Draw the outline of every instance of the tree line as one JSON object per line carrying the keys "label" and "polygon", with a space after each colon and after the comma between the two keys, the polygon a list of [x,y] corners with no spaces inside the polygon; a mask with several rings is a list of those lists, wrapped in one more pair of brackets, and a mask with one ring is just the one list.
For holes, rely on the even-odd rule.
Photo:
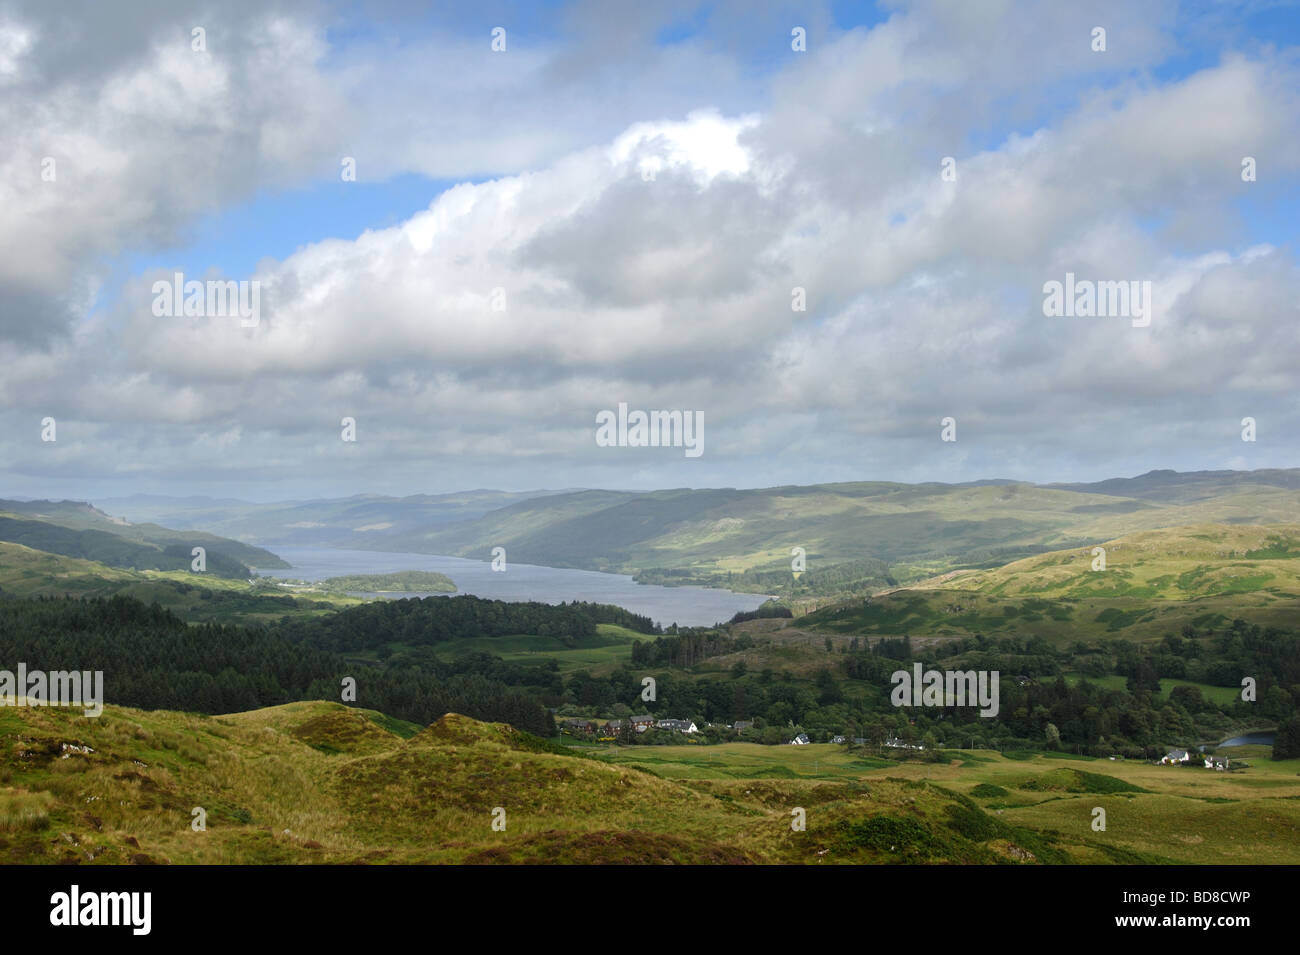
{"label": "tree line", "polygon": [[508,722],[535,735],[553,735],[553,720],[532,694],[476,671],[474,666],[415,664],[368,665],[311,645],[311,641],[290,641],[273,629],[209,624],[190,624],[163,608],[120,595],[104,599],[41,598],[0,600],[0,669],[15,669],[20,661],[33,670],[103,670],[105,703],[147,709],[168,709],[216,715],[312,699],[341,701],[344,677],[356,680],[357,705],[419,724],[431,723],[450,711],[483,720]]}
{"label": "tree line", "polygon": [[648,634],[659,632],[650,619],[614,606],[583,602],[563,603],[556,605],[537,602],[506,602],[467,595],[452,597],[432,597],[374,601],[320,618],[283,619],[276,630],[288,640],[335,652],[376,651],[394,642],[410,646],[430,646],[456,639],[492,637],[525,634],[573,640],[596,635],[598,623],[614,624]]}

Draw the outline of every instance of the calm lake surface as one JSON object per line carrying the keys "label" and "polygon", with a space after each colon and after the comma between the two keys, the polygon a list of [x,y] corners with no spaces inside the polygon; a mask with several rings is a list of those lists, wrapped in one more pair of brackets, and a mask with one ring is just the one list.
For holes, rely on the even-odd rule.
{"label": "calm lake surface", "polygon": [[1219,744],[1220,747],[1226,746],[1249,745],[1273,745],[1276,733],[1271,732],[1253,733],[1231,738]]}
{"label": "calm lake surface", "polygon": [[[443,556],[342,549],[267,545],[269,549],[294,566],[290,569],[256,571],[261,574],[313,581],[335,576],[414,570],[439,572],[449,576],[458,588],[457,593],[507,601],[535,601],[555,604],[577,600],[613,604],[646,616],[663,625],[706,626],[729,619],[735,612],[754,610],[767,598],[763,595],[738,593],[720,589],[635,584],[630,576],[508,562],[506,571],[492,571],[490,562]],[[400,596],[432,596],[421,592]]]}

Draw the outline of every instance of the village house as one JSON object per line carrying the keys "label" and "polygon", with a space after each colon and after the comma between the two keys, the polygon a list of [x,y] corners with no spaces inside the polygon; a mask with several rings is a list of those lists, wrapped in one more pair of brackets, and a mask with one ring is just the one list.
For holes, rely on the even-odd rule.
{"label": "village house", "polygon": [[629,720],[632,727],[636,732],[640,733],[652,728],[655,724],[654,716],[648,715],[632,716]]}
{"label": "village house", "polygon": [[675,731],[688,734],[698,733],[699,731],[695,723],[689,720],[673,719],[661,719],[657,723],[655,728]]}
{"label": "village house", "polygon": [[732,728],[737,731],[747,730],[754,728],[754,722],[750,720],[748,721],[736,721]]}
{"label": "village house", "polygon": [[593,734],[596,730],[596,725],[593,721],[578,719],[565,719],[561,725],[563,731],[572,734],[579,734],[588,735]]}
{"label": "village house", "polygon": [[1218,771],[1225,771],[1229,769],[1229,759],[1225,757],[1209,756],[1204,756],[1204,767]]}
{"label": "village house", "polygon": [[1171,751],[1161,758],[1160,763],[1164,765],[1185,764],[1191,760],[1191,756],[1188,751],[1181,749],[1177,749]]}
{"label": "village house", "polygon": [[924,749],[923,745],[918,744],[912,745],[908,744],[900,738],[895,737],[885,739],[883,745],[892,748],[904,748],[920,750]]}
{"label": "village house", "polygon": [[812,743],[806,733],[800,733],[790,741],[790,745],[806,745]]}
{"label": "village house", "polygon": [[624,728],[628,725],[626,720],[618,719],[608,720],[603,731],[603,736],[611,738],[616,738]]}

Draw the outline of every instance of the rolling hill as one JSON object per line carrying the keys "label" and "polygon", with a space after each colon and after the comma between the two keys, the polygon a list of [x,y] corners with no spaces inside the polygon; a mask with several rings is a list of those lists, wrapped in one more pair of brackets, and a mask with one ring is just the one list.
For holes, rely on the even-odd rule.
{"label": "rolling hill", "polygon": [[1241,616],[1261,625],[1292,626],[1300,614],[1300,524],[1257,526],[1200,524],[1139,532],[1103,542],[1106,568],[1096,570],[1093,547],[1073,548],[1025,558],[995,569],[954,571],[902,588],[817,611],[800,620],[805,627],[883,635],[912,634],[947,636],[1014,634],[1062,641],[1114,635],[1146,640],[1189,627],[1219,626]]}
{"label": "rolling hill", "polygon": [[[400,551],[392,542],[453,522],[471,520],[513,502],[562,492],[541,491],[515,492],[476,490],[436,495],[414,495],[400,498],[377,495],[359,495],[342,499],[276,502],[267,504],[198,497],[182,498],[143,495],[102,500],[101,507],[135,521],[149,521],[185,529],[202,529],[229,535],[247,542],[284,546],[321,546]],[[252,566],[271,568],[284,565],[256,563]]]}
{"label": "rolling hill", "polygon": [[40,551],[23,545],[0,541],[0,597],[54,597],[95,598],[125,595],[149,604],[156,603],[191,622],[270,623],[286,615],[317,614],[361,603],[359,598],[314,589],[301,596],[268,582],[258,582],[196,574],[187,570],[128,570],[93,561]]}
{"label": "rolling hill", "polygon": [[[369,711],[324,702],[292,704],[217,718],[110,707],[95,721],[56,708],[0,711],[0,860],[9,863],[119,864],[378,863],[1022,863],[1217,861],[1296,861],[1297,787],[1280,776],[1224,778],[1158,767],[1038,757],[1028,762],[972,752],[940,764],[903,764],[851,754],[840,747],[773,748],[739,744],[695,754],[692,747],[659,747],[651,754],[619,749],[613,761],[588,758],[498,724],[485,724],[451,713],[424,729]],[[1117,820],[1108,833],[1093,833],[1086,822],[1092,805],[1107,805]],[[1222,847],[1192,837],[1231,822],[1238,836]],[[790,825],[797,809],[806,814],[805,832]],[[1190,837],[1184,841],[1160,840],[1171,828]]]}
{"label": "rolling hill", "polygon": [[[1206,523],[1262,525],[1300,520],[1300,470],[1185,472],[1162,471],[1090,484],[1037,485],[1003,480],[954,485],[866,482],[752,489],[675,489],[644,492],[593,490],[515,494],[484,492],[400,499],[373,497],[276,505],[168,505],[156,501],[139,513],[201,516],[209,527],[252,541],[298,542],[489,559],[493,547],[505,547],[511,561],[636,574],[646,582],[724,586],[755,592],[853,593],[916,582],[956,568],[993,567],[1036,554],[1096,543],[1139,531]],[[804,549],[809,580],[798,585],[790,572],[793,547]]]}
{"label": "rolling hill", "polygon": [[192,547],[201,546],[206,550],[207,573],[230,578],[248,578],[251,565],[266,568],[288,568],[288,564],[269,551],[235,540],[196,530],[179,531],[152,524],[135,524],[109,515],[87,503],[71,501],[41,501],[25,502],[0,500],[0,541],[22,544],[41,551],[90,560],[126,569],[187,570],[191,567]]}
{"label": "rolling hill", "polygon": [[[1116,496],[1110,487],[1059,489],[1026,484],[948,485],[846,484],[736,491],[665,491],[611,498],[608,492],[586,492],[513,504],[478,520],[429,533],[424,544],[466,557],[500,544],[521,560],[627,571],[661,567],[689,568],[712,575],[758,568],[789,572],[793,546],[805,549],[809,574],[850,560],[870,558],[886,562],[890,574],[901,581],[917,580],[957,565],[1000,565],[1016,558],[1077,543],[1097,542],[1140,530],[1207,522],[1240,523],[1292,522],[1300,515],[1300,491],[1294,485],[1300,472],[1194,476],[1169,473],[1168,478],[1151,477],[1141,485],[1143,498]],[[1178,490],[1162,503],[1160,486]]]}

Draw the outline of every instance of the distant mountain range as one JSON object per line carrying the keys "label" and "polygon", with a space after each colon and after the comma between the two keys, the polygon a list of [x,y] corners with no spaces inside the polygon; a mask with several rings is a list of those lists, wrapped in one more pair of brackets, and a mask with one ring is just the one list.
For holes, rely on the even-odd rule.
{"label": "distant mountain range", "polygon": [[104,510],[132,521],[146,521],[183,529],[202,529],[252,543],[285,546],[321,546],[400,551],[408,548],[391,545],[399,539],[418,535],[450,523],[472,520],[509,504],[541,496],[571,493],[566,491],[505,492],[490,490],[476,490],[437,495],[416,495],[399,498],[374,495],[359,495],[336,499],[258,503],[229,499],[143,495],[106,499],[96,503]]}
{"label": "distant mountain range", "polygon": [[175,530],[149,523],[136,523],[113,517],[88,503],[71,501],[30,501],[0,500],[0,541],[18,544],[42,552],[93,561],[112,567],[137,570],[190,570],[194,546],[204,547],[206,571],[220,577],[247,578],[251,573],[250,567],[283,568],[290,566],[271,552],[240,541],[193,529]]}
{"label": "distant mountain range", "polygon": [[1091,483],[1034,484],[1000,479],[961,484],[861,482],[751,489],[677,489],[646,492],[597,490],[507,492],[486,490],[404,497],[369,496],[262,504],[202,498],[133,497],[99,501],[101,508],[129,519],[211,531],[263,547],[306,545],[441,554],[489,560],[494,547],[505,547],[509,561],[640,574],[656,580],[672,569],[675,582],[739,583],[738,575],[791,570],[793,548],[802,548],[810,576],[841,562],[871,560],[881,576],[909,582],[959,567],[995,566],[1037,553],[1101,541],[1144,530],[1204,523],[1267,524],[1300,522],[1300,469],[1177,473],[1167,470]]}

